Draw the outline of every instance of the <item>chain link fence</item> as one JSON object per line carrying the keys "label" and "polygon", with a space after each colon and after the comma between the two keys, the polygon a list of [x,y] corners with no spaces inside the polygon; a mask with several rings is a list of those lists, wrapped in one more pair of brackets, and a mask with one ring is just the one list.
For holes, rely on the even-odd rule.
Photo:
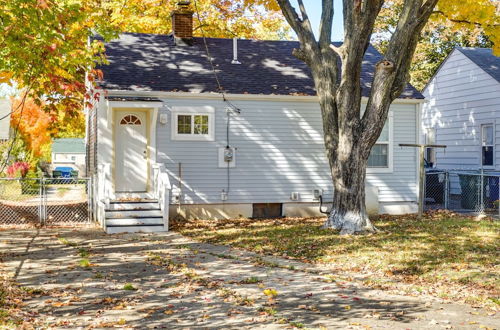
{"label": "chain link fence", "polygon": [[30,226],[39,225],[72,225],[85,224],[90,222],[92,213],[90,208],[91,191],[91,180],[86,178],[17,178],[13,179],[7,178],[0,178],[0,226],[11,225],[26,225]]}
{"label": "chain link fence", "polygon": [[478,214],[485,214],[495,216],[499,216],[499,187],[500,173],[458,170],[446,171],[431,170],[426,173],[425,184],[425,201],[424,210],[446,209],[461,213]]}

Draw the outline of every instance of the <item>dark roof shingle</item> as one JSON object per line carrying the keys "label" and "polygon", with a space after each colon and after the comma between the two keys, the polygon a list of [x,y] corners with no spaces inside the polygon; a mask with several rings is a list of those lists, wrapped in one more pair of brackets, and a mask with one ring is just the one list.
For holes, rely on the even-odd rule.
{"label": "dark roof shingle", "polygon": [[[165,35],[124,33],[117,39],[106,43],[106,54],[109,64],[98,67],[104,72],[104,80],[100,84],[101,88],[121,90],[214,93],[220,92],[204,47],[203,38],[194,38],[192,46],[175,46],[172,37]],[[222,87],[226,93],[232,94],[295,95],[316,95],[310,71],[307,65],[292,55],[292,50],[298,47],[298,41],[274,41],[238,40],[238,58],[241,64],[232,64],[232,39],[206,38],[208,47]],[[373,77],[374,66],[381,58],[381,56],[371,45],[367,50],[363,64],[362,81],[363,95],[367,97]],[[424,98],[416,89],[408,85],[400,98]]]}
{"label": "dark roof shingle", "polygon": [[491,48],[483,48],[461,47],[456,47],[460,52],[466,56],[483,70],[490,75],[496,80],[500,83],[500,57],[494,56]]}

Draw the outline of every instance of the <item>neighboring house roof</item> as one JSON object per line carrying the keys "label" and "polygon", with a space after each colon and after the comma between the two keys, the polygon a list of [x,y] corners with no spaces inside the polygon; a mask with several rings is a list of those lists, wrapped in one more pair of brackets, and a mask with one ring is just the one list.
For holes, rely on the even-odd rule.
{"label": "neighboring house roof", "polygon": [[500,57],[494,56],[491,48],[483,48],[461,47],[457,47],[456,49],[466,56],[478,66],[483,70],[490,75],[496,80],[500,83]]}
{"label": "neighboring house roof", "polygon": [[[118,38],[106,44],[106,56],[109,64],[98,67],[104,72],[104,80],[99,84],[102,88],[119,90],[218,93],[218,87],[210,63],[207,58],[205,46],[202,38],[193,38],[192,46],[175,46],[172,37],[167,35],[123,33]],[[238,40],[238,58],[241,64],[231,64],[233,53],[232,39],[206,38],[208,47],[222,87],[226,93],[237,94],[292,95],[316,95],[310,71],[307,65],[292,55],[292,49],[300,47],[297,41],[274,41]],[[373,76],[375,64],[383,57],[370,45],[364,58],[361,80],[364,96],[368,96]],[[409,84],[400,97],[421,99],[424,97]],[[342,43],[334,43],[337,47]]]}
{"label": "neighboring house roof", "polygon": [[64,138],[62,139],[54,139],[52,145],[52,153],[86,153],[84,140],[79,138]]}
{"label": "neighboring house roof", "polygon": [[0,140],[4,140],[9,139],[10,125],[10,120],[11,104],[9,99],[5,98],[0,98]]}

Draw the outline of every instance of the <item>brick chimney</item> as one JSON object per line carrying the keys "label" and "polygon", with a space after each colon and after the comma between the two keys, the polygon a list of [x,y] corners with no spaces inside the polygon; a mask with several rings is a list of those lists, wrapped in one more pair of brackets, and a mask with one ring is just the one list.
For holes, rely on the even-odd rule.
{"label": "brick chimney", "polygon": [[177,9],[173,11],[171,15],[172,23],[172,28],[175,44],[180,46],[191,45],[193,37],[193,11],[190,10],[190,1],[179,1],[177,4]]}

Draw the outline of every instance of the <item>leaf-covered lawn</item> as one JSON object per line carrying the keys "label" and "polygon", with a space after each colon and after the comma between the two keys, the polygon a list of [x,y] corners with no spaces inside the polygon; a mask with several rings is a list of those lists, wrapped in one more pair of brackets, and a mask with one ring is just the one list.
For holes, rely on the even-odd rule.
{"label": "leaf-covered lawn", "polygon": [[204,220],[191,221],[174,224],[174,228],[181,233],[201,241],[243,248],[264,254],[270,254],[312,263],[323,264],[332,270],[332,274],[344,272],[366,275],[365,283],[371,286],[398,290],[410,294],[427,294],[498,308],[499,304],[500,270],[498,263],[500,252],[499,236],[500,222],[487,218],[479,220],[446,212],[436,212],[419,219],[412,215],[396,216],[382,216],[375,224],[382,232],[376,234],[361,236],[340,236],[334,231],[320,228],[325,219],[315,218],[293,218],[258,220],[245,219],[212,221]]}

